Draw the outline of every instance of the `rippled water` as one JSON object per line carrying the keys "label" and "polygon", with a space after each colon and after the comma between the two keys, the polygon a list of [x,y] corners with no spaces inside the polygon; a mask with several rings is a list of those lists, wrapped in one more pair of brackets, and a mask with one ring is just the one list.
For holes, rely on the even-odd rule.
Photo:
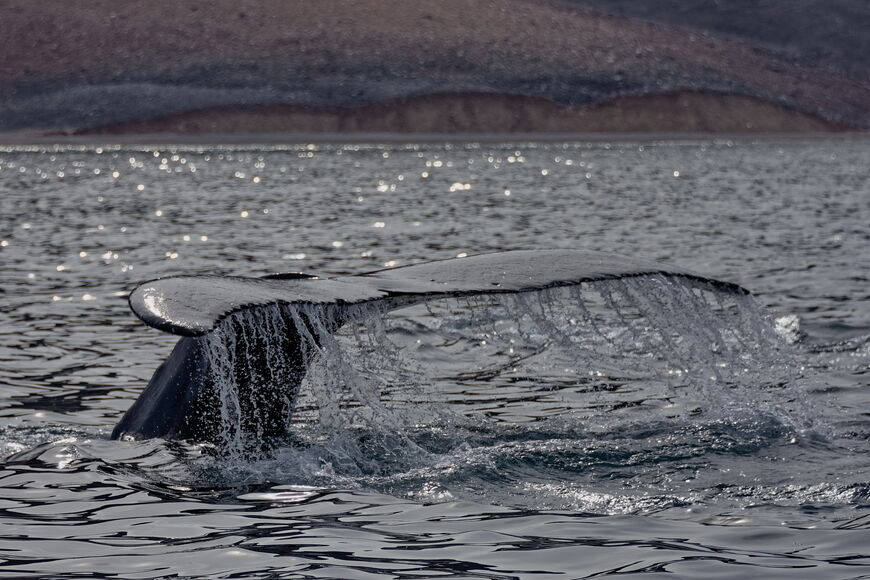
{"label": "rippled water", "polygon": [[[867,140],[742,142],[229,147],[77,147],[0,149],[0,442],[4,459],[0,479],[0,575],[7,577],[170,577],[501,578],[637,576],[807,578],[870,578],[870,291],[870,199]],[[292,434],[270,454],[245,459],[182,443],[111,441],[108,434],[176,340],[144,326],[127,310],[126,295],[139,281],[177,273],[263,274],[284,271],[343,274],[485,251],[549,247],[584,248],[659,259],[744,285],[764,311],[702,293],[676,281],[650,279],[500,301],[454,300],[364,318],[340,331],[336,344],[344,358],[320,359],[300,393]],[[728,348],[694,348],[719,337]]]}

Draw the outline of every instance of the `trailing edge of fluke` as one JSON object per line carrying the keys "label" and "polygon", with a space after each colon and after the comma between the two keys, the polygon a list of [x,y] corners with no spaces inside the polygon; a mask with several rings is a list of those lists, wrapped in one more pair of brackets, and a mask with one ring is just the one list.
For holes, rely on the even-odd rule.
{"label": "trailing edge of fluke", "polygon": [[[683,277],[708,283],[727,293],[748,294],[741,286],[656,262],[597,252],[574,250],[531,250],[487,254],[425,263],[351,276],[322,278],[298,274],[280,274],[259,278],[212,276],[180,276],[146,282],[133,291],[129,299],[132,310],[151,327],[183,336],[113,431],[112,437],[181,439],[232,447],[230,440],[254,441],[255,446],[272,436],[283,435],[294,407],[296,393],[307,372],[308,358],[304,334],[311,334],[313,320],[306,314],[296,315],[279,308],[271,312],[284,322],[274,327],[281,331],[266,335],[253,328],[233,328],[229,334],[243,337],[223,343],[224,338],[211,333],[223,318],[238,312],[237,324],[248,324],[271,305],[315,306],[322,317],[322,331],[330,332],[342,325],[344,306],[380,300],[388,310],[436,298],[531,291],[595,281],[649,275]],[[212,361],[208,353],[214,342],[229,350],[223,361]],[[319,335],[315,331],[311,339],[317,342]],[[228,407],[225,398],[235,401]]]}
{"label": "trailing edge of fluke", "polygon": [[354,304],[386,298],[404,297],[410,303],[445,297],[531,291],[595,281],[657,274],[667,276],[683,277],[709,283],[723,290],[741,294],[750,293],[736,284],[713,279],[695,272],[649,260],[585,250],[551,250],[508,251],[435,261],[354,275],[325,278],[300,274],[280,274],[257,278],[230,276],[178,276],[159,279],[143,283],[130,294],[129,303],[134,313],[149,326],[181,336],[200,336],[214,329],[221,319],[238,310],[272,304]]}

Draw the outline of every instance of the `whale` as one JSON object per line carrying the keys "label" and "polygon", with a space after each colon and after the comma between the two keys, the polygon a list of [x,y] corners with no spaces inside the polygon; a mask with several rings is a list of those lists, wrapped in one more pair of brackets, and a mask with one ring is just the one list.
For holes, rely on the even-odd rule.
{"label": "whale", "polygon": [[[551,249],[506,251],[433,261],[351,275],[333,277],[299,273],[273,274],[261,277],[198,275],[171,276],[142,283],[130,293],[128,301],[132,312],[148,326],[180,337],[167,359],[157,368],[149,382],[112,431],[112,439],[164,438],[216,444],[226,439],[227,396],[231,398],[235,429],[254,440],[285,435],[297,392],[310,362],[305,339],[317,343],[324,332],[334,332],[351,319],[354,306],[376,304],[380,313],[437,299],[508,293],[531,292],[598,281],[657,275],[688,279],[726,293],[751,294],[741,286],[658,261],[588,250]],[[216,369],[212,363],[214,348],[223,349],[225,362]],[[262,328],[253,333],[248,327],[253,319],[263,321]]]}

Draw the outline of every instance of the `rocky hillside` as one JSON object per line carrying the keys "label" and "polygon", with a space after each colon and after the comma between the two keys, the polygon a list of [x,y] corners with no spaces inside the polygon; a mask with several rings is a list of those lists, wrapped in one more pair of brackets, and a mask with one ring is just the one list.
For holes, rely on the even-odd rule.
{"label": "rocky hillside", "polygon": [[734,133],[757,132],[821,132],[843,130],[847,128],[810,115],[784,109],[769,102],[743,96],[688,93],[618,97],[602,104],[577,107],[558,104],[541,98],[490,94],[442,94],[400,99],[352,108],[316,108],[292,105],[220,107],[174,114],[158,118],[118,123],[75,131],[77,135],[172,134],[225,135],[252,133],[268,134],[367,133],[405,133],[428,134],[474,133],[478,134],[527,133],[663,132],[669,133],[722,132]]}
{"label": "rocky hillside", "polygon": [[[216,0],[206,4],[159,0],[87,0],[83,2],[1,0],[4,40],[0,48],[0,131],[25,133],[153,130],[200,131],[207,127],[251,131],[277,127],[262,119],[281,120],[277,130],[293,132],[362,130],[462,132],[580,130],[757,130],[762,119],[770,119],[764,130],[870,127],[870,87],[858,61],[830,50],[823,59],[792,51],[787,44],[758,32],[742,33],[709,24],[630,10],[627,2],[564,0],[317,0]],[[462,103],[470,112],[443,123],[425,120]],[[790,0],[773,0],[764,6],[781,5],[787,22]],[[670,4],[693,0],[666,0]]]}

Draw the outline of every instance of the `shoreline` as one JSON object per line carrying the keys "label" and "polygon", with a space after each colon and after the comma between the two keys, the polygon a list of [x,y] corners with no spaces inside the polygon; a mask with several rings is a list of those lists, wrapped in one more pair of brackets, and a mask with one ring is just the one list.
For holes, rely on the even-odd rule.
{"label": "shoreline", "polygon": [[113,135],[30,135],[0,134],[0,147],[93,146],[111,147],[116,146],[280,146],[297,147],[311,144],[322,145],[433,144],[476,144],[551,143],[633,143],[650,144],[660,142],[686,143],[695,141],[714,142],[782,142],[807,140],[856,141],[870,139],[870,131],[855,130],[838,132],[769,132],[747,133],[684,132],[680,133],[664,132],[526,133],[465,133],[459,134],[395,133],[289,133],[175,134],[162,133]]}
{"label": "shoreline", "polygon": [[345,143],[390,142],[595,141],[613,141],[757,138],[762,135],[836,135],[866,132],[862,129],[837,123],[766,100],[745,95],[684,91],[641,95],[626,95],[594,105],[568,106],[540,97],[498,93],[438,93],[384,101],[358,107],[315,107],[289,104],[213,107],[104,125],[0,132],[0,143],[12,144],[41,143],[194,143],[271,144],[309,142]]}

